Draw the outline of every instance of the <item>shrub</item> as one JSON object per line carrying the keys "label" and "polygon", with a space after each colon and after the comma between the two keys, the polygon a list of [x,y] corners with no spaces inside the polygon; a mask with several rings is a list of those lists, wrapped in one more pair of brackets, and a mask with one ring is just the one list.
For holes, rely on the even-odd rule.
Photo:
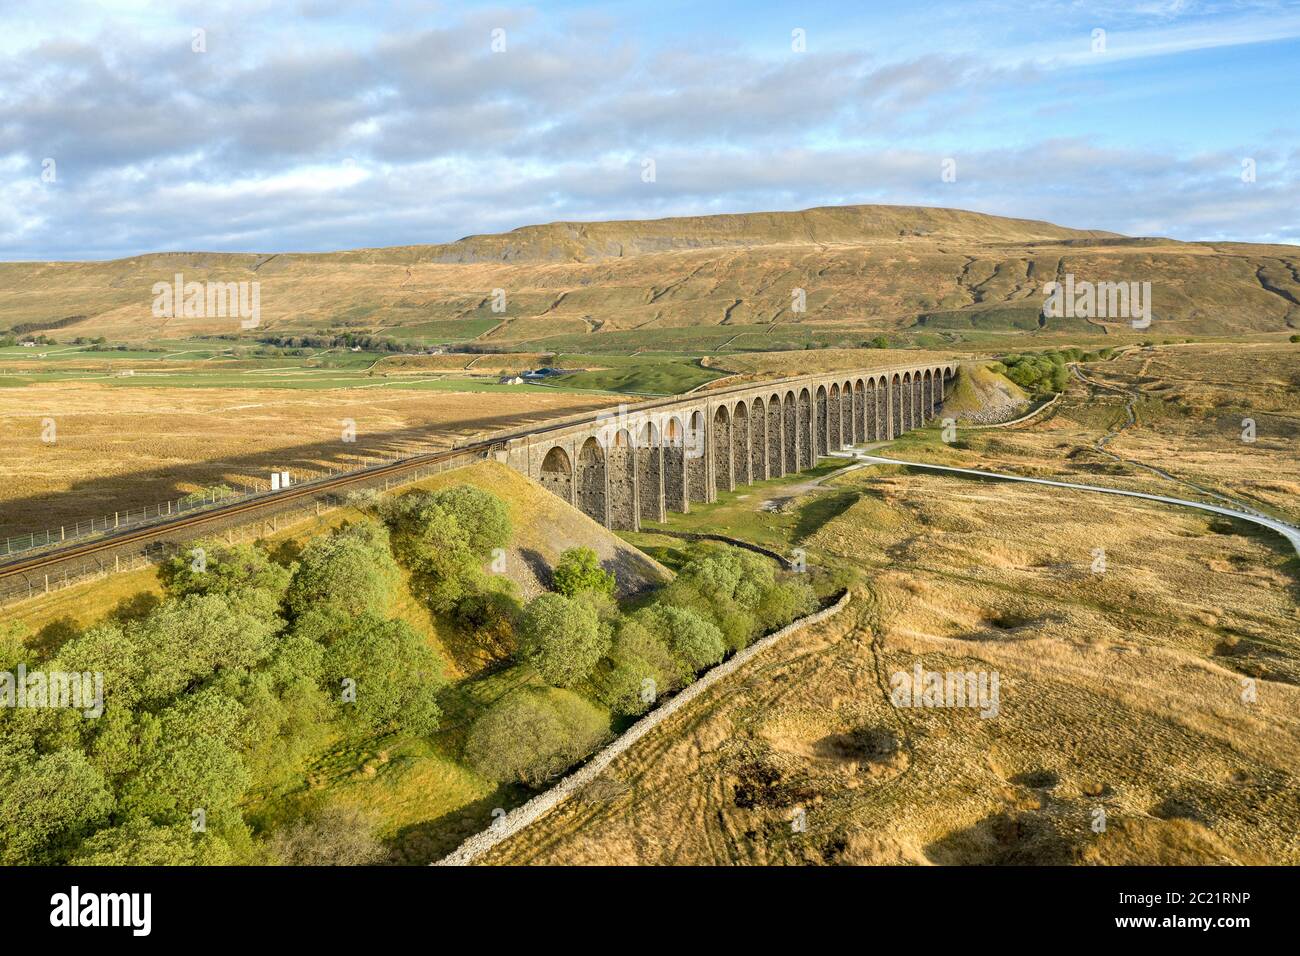
{"label": "shrub", "polygon": [[[159,570],[159,575],[170,594],[177,596],[192,594],[227,594],[248,588],[265,590],[280,595],[286,589],[290,575],[288,570],[272,562],[264,550],[248,544],[230,546],[217,542],[203,540],[192,543],[185,551],[164,562]],[[194,552],[197,548],[202,550],[202,562]]]}
{"label": "shrub", "polygon": [[[143,621],[129,625],[120,646],[130,655],[124,665],[113,663],[106,669],[110,684],[123,672],[132,674],[139,696],[146,701],[167,699],[178,694],[221,670],[251,668],[268,657],[273,648],[274,624],[230,605],[219,595],[189,595],[181,599],[165,602]],[[101,655],[118,642],[107,625],[91,631],[100,647],[92,652]],[[92,648],[87,640],[84,650],[91,652]]]}
{"label": "shrub", "polygon": [[469,731],[465,751],[466,760],[483,776],[498,782],[518,781],[532,787],[539,787],[561,774],[576,762],[591,753],[609,733],[609,715],[574,692],[559,689],[531,687],[515,690],[495,704],[476,720]]}
{"label": "shrub", "polygon": [[758,608],[758,616],[770,630],[778,629],[813,611],[817,605],[816,597],[811,587],[804,581],[787,580],[776,584],[766,592]]}
{"label": "shrub", "polygon": [[594,609],[587,603],[570,599],[558,594],[544,594],[529,602],[524,611],[520,625],[519,643],[521,655],[551,685],[567,688],[587,676],[609,646],[608,632],[602,627]]}
{"label": "shrub", "polygon": [[244,742],[245,710],[237,701],[210,688],[172,703],[158,714],[157,727],[144,751],[138,772],[126,783],[121,797],[124,809],[163,824],[189,822],[193,808],[203,808],[209,823],[218,825],[229,820],[241,820],[237,805],[253,781],[238,751]]}
{"label": "shrub", "polygon": [[211,866],[229,865],[236,862],[229,846],[219,837],[210,833],[192,834],[190,821],[178,825],[158,826],[140,818],[132,818],[121,826],[100,830],[82,844],[69,863],[80,866]]}
{"label": "shrub", "polygon": [[438,504],[432,495],[424,492],[415,492],[399,497],[386,512],[386,518],[393,530],[393,547],[398,559],[415,573],[414,588],[424,602],[437,611],[450,611],[464,596],[482,591],[485,585],[480,555],[475,552],[470,531],[462,527],[455,515]]}
{"label": "shrub", "polygon": [[284,596],[291,577],[289,570],[271,561],[266,552],[252,545],[227,545],[213,541],[197,541],[182,552],[162,564],[159,574],[170,595],[210,594],[221,595],[249,612],[268,618],[275,614]]}
{"label": "shrub", "polygon": [[382,861],[388,852],[375,835],[378,820],[374,816],[354,807],[331,804],[312,816],[299,820],[275,833],[271,839],[270,850],[275,862],[281,865],[350,866],[373,864]]}
{"label": "shrub", "polygon": [[613,594],[617,582],[614,575],[604,570],[594,549],[583,547],[571,547],[562,552],[553,572],[554,589],[566,597],[572,597],[580,592],[589,591],[605,594]]}
{"label": "shrub", "polygon": [[727,547],[708,551],[688,561],[672,584],[663,590],[660,603],[695,612],[716,624],[727,649],[740,650],[765,631],[782,626],[792,620],[789,610],[805,608],[806,586],[777,585],[775,567],[769,559],[743,549]]}
{"label": "shrub", "polygon": [[60,649],[58,655],[59,669],[71,672],[104,673],[104,693],[107,713],[119,707],[130,708],[140,697],[141,654],[135,638],[143,634],[139,625],[130,628],[130,633],[120,625],[109,622],[95,625],[66,642]]}
{"label": "shrub", "polygon": [[368,611],[382,613],[390,606],[392,592],[400,575],[387,546],[387,534],[382,526],[369,520],[340,529],[326,537],[313,540],[303,551],[288,590],[286,604],[296,617],[312,610],[333,609],[352,616]]}
{"label": "shrub", "polygon": [[15,746],[16,741],[8,741],[9,747],[0,742],[0,865],[55,863],[106,816],[113,807],[113,798],[102,775],[78,749],[63,749],[42,756]]}
{"label": "shrub", "polygon": [[591,683],[597,700],[621,714],[638,715],[648,710],[659,696],[678,686],[680,666],[666,646],[638,622],[630,619],[622,622],[612,642],[609,653],[597,665],[591,676]]}
{"label": "shrub", "polygon": [[662,638],[678,660],[693,673],[719,662],[726,652],[726,645],[719,629],[695,611],[663,604],[654,604],[640,613],[641,620],[649,630]]}
{"label": "shrub", "polygon": [[511,524],[507,507],[499,497],[474,486],[463,484],[433,492],[429,497],[430,504],[453,517],[464,534],[471,553],[485,561],[494,549],[506,547],[511,537]]}
{"label": "shrub", "polygon": [[438,656],[405,621],[385,620],[373,614],[361,614],[337,635],[326,649],[323,668],[327,691],[337,699],[344,686],[355,687],[355,701],[344,703],[345,713],[365,730],[374,732],[397,729],[416,735],[427,735],[437,730],[441,715],[434,696],[443,685],[445,668]]}

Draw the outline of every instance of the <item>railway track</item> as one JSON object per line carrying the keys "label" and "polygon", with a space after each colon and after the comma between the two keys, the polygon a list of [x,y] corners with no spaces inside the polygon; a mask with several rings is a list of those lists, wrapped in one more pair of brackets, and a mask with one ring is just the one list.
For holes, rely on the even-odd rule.
{"label": "railway track", "polygon": [[103,552],[139,545],[211,524],[254,514],[259,511],[272,508],[279,509],[294,501],[308,500],[356,484],[399,475],[451,459],[474,454],[488,454],[496,448],[505,446],[502,439],[492,439],[401,459],[390,463],[301,484],[284,491],[268,492],[253,498],[105,536],[96,540],[0,564],[0,580],[37,573],[69,561],[90,557]]}
{"label": "railway track", "polygon": [[[40,588],[40,581],[48,593],[48,572],[74,561],[84,561],[132,547],[148,546],[161,540],[190,537],[187,533],[242,517],[252,517],[260,511],[276,512],[295,501],[306,501],[351,486],[400,475],[455,458],[477,455],[488,456],[495,450],[504,449],[512,439],[558,430],[587,421],[598,420],[599,414],[582,413],[537,424],[446,449],[415,455],[365,469],[310,481],[282,491],[264,493],[255,497],[103,536],[92,541],[58,548],[27,557],[0,563],[0,601],[5,598],[3,585],[26,581],[30,592]],[[688,400],[690,396],[677,395],[652,399],[632,404],[629,411],[646,412]],[[895,364],[870,370],[868,374],[884,374],[913,368],[912,364]],[[784,376],[767,383],[774,387],[782,387],[802,381],[808,376]],[[719,396],[749,387],[739,385],[716,390]],[[846,375],[864,374],[856,370],[846,371]]]}

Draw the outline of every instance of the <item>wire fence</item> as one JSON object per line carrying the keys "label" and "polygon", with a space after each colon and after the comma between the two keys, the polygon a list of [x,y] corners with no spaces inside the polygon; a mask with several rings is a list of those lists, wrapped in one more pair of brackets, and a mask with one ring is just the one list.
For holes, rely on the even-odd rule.
{"label": "wire fence", "polygon": [[[276,533],[283,528],[347,505],[354,494],[364,491],[384,492],[489,458],[487,451],[475,451],[419,466],[395,475],[378,475],[366,480],[363,470],[356,472],[358,480],[351,482],[346,490],[321,489],[320,494],[294,498],[278,503],[273,493],[261,492],[267,503],[253,515],[242,513],[224,517],[218,511],[197,530],[191,527],[178,528],[173,535],[164,531],[146,543],[128,543],[37,570],[13,573],[0,579],[0,605],[11,605],[38,598],[75,585],[104,578],[116,573],[139,570],[156,565],[180,553],[197,539],[220,539],[230,544],[262,538]],[[220,504],[258,496],[254,494],[225,498]],[[403,455],[385,461],[401,461]]]}
{"label": "wire fence", "polygon": [[[126,509],[65,525],[5,537],[0,548],[0,560],[17,555],[27,556],[45,550],[61,547],[69,543],[93,540],[123,530],[151,525],[176,517],[252,499],[311,482],[352,474],[359,474],[378,465],[395,463],[405,458],[439,449],[427,449],[420,452],[392,452],[362,456],[358,464],[348,466],[309,468],[300,466],[276,470],[275,478],[238,480],[136,509]],[[287,483],[279,479],[281,475],[289,475]]]}

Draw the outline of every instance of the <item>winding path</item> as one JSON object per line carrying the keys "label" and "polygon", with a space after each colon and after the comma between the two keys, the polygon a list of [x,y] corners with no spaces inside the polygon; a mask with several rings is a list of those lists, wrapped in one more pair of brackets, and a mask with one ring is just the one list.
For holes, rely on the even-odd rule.
{"label": "winding path", "polygon": [[1231,509],[1260,518],[1270,518],[1267,514],[1250,507],[1225,495],[1157,467],[1135,459],[1124,457],[1108,450],[1106,446],[1123,432],[1137,424],[1135,405],[1140,396],[1136,389],[1130,389],[1096,380],[1083,374],[1075,363],[1069,366],[1073,375],[1082,383],[1092,388],[1117,392],[1125,397],[1126,422],[1099,439],[1092,445],[1095,451],[1118,462],[1150,472],[1161,478],[1193,489],[1207,496],[1223,502]]}
{"label": "winding path", "polygon": [[1197,509],[1251,522],[1269,529],[1283,536],[1300,556],[1300,529],[1279,520],[1256,513],[1189,500],[1141,492],[972,469],[915,462],[859,453],[855,454],[842,453],[836,457],[854,457],[865,463],[893,465],[1009,481],[1021,482],[1084,491],[1125,496]]}

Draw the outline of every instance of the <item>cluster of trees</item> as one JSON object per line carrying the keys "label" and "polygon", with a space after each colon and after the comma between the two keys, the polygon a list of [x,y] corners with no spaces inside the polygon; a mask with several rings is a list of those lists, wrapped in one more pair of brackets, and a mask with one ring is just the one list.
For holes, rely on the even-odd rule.
{"label": "cluster of trees", "polygon": [[16,627],[0,628],[0,671],[37,670],[103,674],[104,710],[94,720],[73,709],[0,708],[0,864],[359,863],[383,858],[374,822],[329,803],[268,835],[257,834],[242,813],[248,794],[280,787],[300,776],[307,761],[340,738],[385,735],[425,736],[439,731],[446,664],[420,633],[393,612],[401,575],[444,625],[460,628],[511,665],[516,686],[476,714],[465,735],[464,760],[490,780],[539,787],[561,774],[607,739],[616,719],[630,719],[757,637],[811,610],[816,600],[800,575],[779,575],[770,560],[740,549],[700,545],[673,581],[628,613],[614,599],[616,581],[589,548],[568,549],[552,571],[554,588],[522,604],[499,566],[512,533],[507,507],[497,496],[471,486],[378,499],[369,516],[311,540],[296,556],[273,559],[262,547],[202,542],[162,565],[163,596],[132,603],[39,656]]}
{"label": "cluster of trees", "polygon": [[[43,334],[16,336],[10,334],[0,335],[0,348],[16,346],[20,341],[31,341],[38,345],[59,345],[60,341]],[[104,336],[93,337],[85,336],[77,336],[63,341],[61,344],[105,346],[108,341]],[[146,348],[141,346],[134,346],[119,344],[109,348],[119,351],[145,351],[163,353],[166,349],[159,347]]]}
{"label": "cluster of trees", "polygon": [[117,615],[75,634],[42,661],[12,628],[0,641],[0,670],[33,669],[103,674],[103,715],[91,720],[75,709],[6,709],[0,713],[0,863],[201,864],[274,860],[327,862],[335,846],[341,862],[375,855],[369,831],[350,837],[329,808],[298,826],[286,844],[256,840],[240,807],[249,790],[273,785],[299,772],[303,762],[339,732],[429,734],[440,725],[435,695],[444,682],[444,662],[410,626],[388,614],[397,570],[384,525],[364,520],[312,541],[290,567],[276,563],[260,547],[203,543],[163,565],[164,596],[149,610]]}
{"label": "cluster of trees", "polygon": [[509,579],[487,575],[483,564],[503,553],[512,533],[506,505],[496,496],[473,486],[461,485],[432,492],[418,490],[381,503],[380,512],[392,534],[393,553],[412,573],[412,590],[435,612],[454,615],[463,622],[491,612],[492,601],[486,597],[492,592],[508,597]]}
{"label": "cluster of trees", "polygon": [[565,550],[553,573],[556,590],[536,597],[524,606],[517,623],[517,655],[547,687],[527,686],[505,695],[474,721],[467,738],[465,758],[478,772],[498,781],[540,786],[589,753],[609,734],[612,716],[630,717],[645,713],[660,696],[690,683],[697,674],[766,633],[810,611],[816,603],[812,589],[796,575],[780,581],[770,560],[741,549],[709,547],[698,550],[674,581],[638,610],[626,615],[612,598],[615,583],[589,548]]}
{"label": "cluster of trees", "polygon": [[1036,353],[1008,354],[990,365],[991,369],[1007,376],[1010,380],[1038,397],[1042,397],[1064,391],[1069,379],[1068,363],[1088,362],[1111,358],[1115,351],[1109,348],[1093,351],[1071,348],[1048,350]]}
{"label": "cluster of trees", "polygon": [[337,348],[359,348],[365,351],[398,353],[421,350],[424,346],[402,343],[390,338],[350,332],[335,334],[266,335],[258,337],[257,341],[269,346],[297,350],[296,354],[301,354],[308,349]]}

